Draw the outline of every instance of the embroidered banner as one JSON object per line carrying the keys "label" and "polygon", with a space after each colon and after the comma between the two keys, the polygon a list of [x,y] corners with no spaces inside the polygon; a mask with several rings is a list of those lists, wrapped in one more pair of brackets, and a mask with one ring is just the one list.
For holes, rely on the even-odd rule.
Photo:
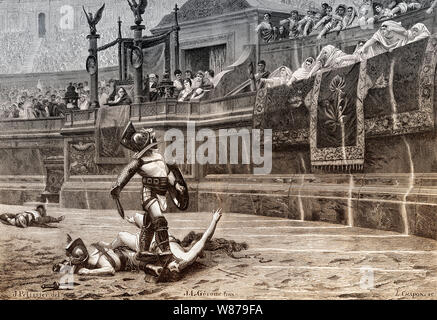
{"label": "embroidered banner", "polygon": [[433,109],[435,72],[437,56],[437,38],[435,34],[430,37],[396,49],[392,52],[382,54],[367,60],[365,71],[365,84],[363,88],[366,136],[388,135],[395,135],[429,131],[434,129],[434,114]]}
{"label": "embroidered banner", "polygon": [[316,169],[327,169],[333,171],[341,171],[360,170],[364,163],[364,118],[362,100],[358,86],[360,82],[360,63],[350,66],[334,70],[317,75],[315,80],[311,107],[310,122],[310,139],[311,161],[312,167]]}
{"label": "embroidered banner", "polygon": [[308,144],[309,115],[309,110],[311,103],[311,92],[313,88],[314,81],[314,77],[296,82],[290,87],[285,85],[269,88],[265,88],[258,91],[253,119],[253,127],[256,129],[272,129],[273,133],[273,146],[280,146]]}
{"label": "embroidered banner", "polygon": [[96,164],[122,164],[127,162],[127,152],[120,143],[120,139],[124,129],[128,122],[130,117],[130,105],[125,106],[105,107],[99,109],[97,122],[98,126],[95,131],[95,135],[96,155],[95,160]]}

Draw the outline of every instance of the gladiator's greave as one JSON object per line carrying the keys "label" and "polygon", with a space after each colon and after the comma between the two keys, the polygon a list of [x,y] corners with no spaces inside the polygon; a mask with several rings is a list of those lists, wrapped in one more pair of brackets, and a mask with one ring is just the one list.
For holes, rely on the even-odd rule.
{"label": "gladiator's greave", "polygon": [[147,251],[149,251],[150,245],[153,238],[154,233],[154,229],[150,218],[149,219],[149,214],[145,214],[143,220],[143,226],[142,226],[139,239],[140,241],[139,248],[140,246],[140,252]]}
{"label": "gladiator's greave", "polygon": [[153,223],[153,227],[155,234],[155,239],[158,246],[161,250],[163,252],[169,251],[170,249],[169,244],[168,225],[167,221],[165,217],[161,216],[153,220],[152,225]]}

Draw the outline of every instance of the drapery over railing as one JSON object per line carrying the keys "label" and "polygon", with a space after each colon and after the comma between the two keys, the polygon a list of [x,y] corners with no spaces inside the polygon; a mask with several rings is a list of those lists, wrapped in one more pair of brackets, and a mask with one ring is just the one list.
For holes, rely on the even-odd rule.
{"label": "drapery over railing", "polygon": [[274,146],[290,146],[302,144],[310,144],[312,167],[319,169],[338,171],[361,170],[364,163],[364,155],[365,137],[396,135],[430,131],[434,129],[434,84],[437,55],[437,34],[427,38],[404,46],[351,66],[319,73],[314,77],[294,83],[292,87],[284,86],[263,89],[258,92],[253,119],[253,128],[272,129]]}

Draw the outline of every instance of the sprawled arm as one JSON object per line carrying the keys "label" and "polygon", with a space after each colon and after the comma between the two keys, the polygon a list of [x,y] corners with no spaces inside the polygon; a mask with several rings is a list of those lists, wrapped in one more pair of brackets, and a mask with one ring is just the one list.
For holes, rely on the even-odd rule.
{"label": "sprawled arm", "polygon": [[202,236],[200,240],[196,242],[193,246],[187,253],[187,255],[184,262],[184,265],[188,265],[195,261],[196,259],[204,248],[206,244],[207,241],[211,239],[215,231],[217,224],[221,217],[222,216],[221,211],[222,209],[220,208],[213,213],[213,216],[211,222],[209,226]]}
{"label": "sprawled arm", "polygon": [[41,223],[57,223],[63,220],[64,220],[64,216],[61,216],[58,218],[53,217],[49,216],[43,216],[45,217],[41,217],[37,219],[36,218],[36,222]]}
{"label": "sprawled arm", "polygon": [[81,268],[78,272],[79,275],[88,275],[107,276],[113,276],[115,273],[115,271],[113,267],[111,266],[107,266],[96,269],[93,269]]}

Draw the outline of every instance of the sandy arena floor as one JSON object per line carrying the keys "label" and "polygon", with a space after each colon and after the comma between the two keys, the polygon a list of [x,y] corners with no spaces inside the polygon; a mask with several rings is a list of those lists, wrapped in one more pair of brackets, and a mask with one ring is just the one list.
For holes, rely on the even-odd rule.
{"label": "sandy arena floor", "polygon": [[[60,280],[60,275],[52,272],[52,263],[63,260],[67,232],[74,238],[81,236],[87,245],[101,240],[109,242],[121,231],[138,232],[137,228],[121,219],[115,211],[96,211],[49,208],[48,213],[53,216],[65,215],[66,219],[56,228],[50,229],[33,227],[22,229],[0,224],[0,298],[7,299],[263,299],[437,299],[437,241],[394,233],[315,222],[305,222],[251,215],[224,213],[214,236],[247,243],[250,249],[235,254],[235,259],[222,252],[208,252],[192,268],[180,282],[155,284],[144,281],[144,274],[140,272],[121,272],[112,277],[74,276],[74,290],[51,291],[43,292],[41,284]],[[191,230],[201,232],[209,225],[211,213],[178,213],[166,214],[171,233],[180,239]],[[0,212],[19,212],[25,207],[0,205]],[[373,275],[374,287],[370,289],[367,280]]]}

